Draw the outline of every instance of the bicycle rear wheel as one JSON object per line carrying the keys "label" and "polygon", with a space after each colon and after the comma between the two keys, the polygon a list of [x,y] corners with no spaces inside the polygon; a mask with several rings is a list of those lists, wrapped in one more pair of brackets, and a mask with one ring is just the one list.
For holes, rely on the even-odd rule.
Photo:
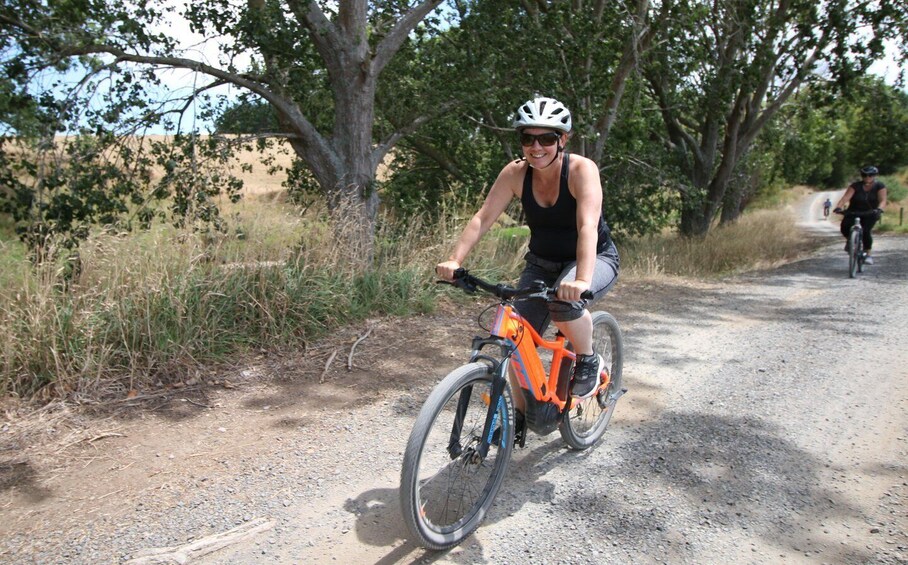
{"label": "bicycle rear wheel", "polygon": [[861,230],[855,227],[853,227],[850,232],[849,237],[849,274],[850,278],[855,278],[860,269],[860,255],[862,252]]}
{"label": "bicycle rear wheel", "polygon": [[583,450],[592,446],[602,437],[609,423],[618,399],[622,393],[623,337],[617,322],[613,316],[605,312],[592,312],[593,322],[593,349],[604,358],[606,370],[610,377],[610,383],[608,388],[589,398],[581,401],[574,399],[571,409],[565,416],[559,428],[562,438],[572,449]]}
{"label": "bicycle rear wheel", "polygon": [[458,544],[479,526],[491,506],[504,477],[512,453],[514,438],[512,397],[507,382],[496,411],[491,432],[493,441],[485,458],[480,458],[478,451],[482,432],[487,417],[493,375],[485,363],[471,363],[454,370],[433,390],[420,411],[408,441],[404,456],[399,494],[404,521],[416,542],[429,549],[446,549]]}

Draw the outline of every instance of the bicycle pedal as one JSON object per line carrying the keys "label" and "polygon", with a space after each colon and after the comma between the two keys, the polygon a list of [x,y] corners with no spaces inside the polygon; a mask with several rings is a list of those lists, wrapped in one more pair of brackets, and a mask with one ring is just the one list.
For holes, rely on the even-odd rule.
{"label": "bicycle pedal", "polygon": [[606,390],[599,393],[596,397],[600,408],[605,409],[611,405],[617,404],[618,399],[626,393],[628,389],[624,388],[612,394],[608,394]]}

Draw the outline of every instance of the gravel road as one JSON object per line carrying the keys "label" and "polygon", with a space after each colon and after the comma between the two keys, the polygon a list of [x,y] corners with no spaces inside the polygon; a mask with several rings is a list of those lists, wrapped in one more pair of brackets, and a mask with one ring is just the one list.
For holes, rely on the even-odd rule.
{"label": "gravel road", "polygon": [[[835,226],[820,219],[823,193],[804,204],[805,229],[829,240],[817,254],[776,269],[705,282],[672,279],[619,284],[603,306],[617,316],[625,332],[625,394],[601,444],[584,453],[566,450],[558,434],[529,437],[525,448],[517,450],[491,515],[475,534],[450,552],[427,552],[407,542],[396,494],[403,448],[420,404],[437,380],[465,358],[479,304],[447,317],[438,314],[381,326],[362,345],[362,358],[375,360],[353,378],[342,372],[319,385],[322,364],[294,380],[289,363],[268,369],[286,377],[275,384],[247,369],[243,383],[161,414],[140,413],[114,421],[118,436],[91,442],[48,471],[29,461],[33,472],[1,483],[0,562],[121,563],[137,557],[143,549],[182,546],[189,562],[210,565],[245,563],[490,563],[836,563],[908,563],[908,260],[908,237],[876,236],[876,264],[855,280],[847,278],[847,258]],[[190,545],[243,526],[260,528],[218,550],[195,556]]]}

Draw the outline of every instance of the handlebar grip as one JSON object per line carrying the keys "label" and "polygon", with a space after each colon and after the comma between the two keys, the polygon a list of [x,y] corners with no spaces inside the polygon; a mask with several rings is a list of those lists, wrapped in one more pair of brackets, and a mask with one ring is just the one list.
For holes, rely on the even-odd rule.
{"label": "handlebar grip", "polygon": [[[594,294],[591,290],[586,290],[581,293],[580,299],[585,300],[590,300],[594,298]],[[554,288],[550,290],[551,296],[555,296],[557,292],[558,288]]]}

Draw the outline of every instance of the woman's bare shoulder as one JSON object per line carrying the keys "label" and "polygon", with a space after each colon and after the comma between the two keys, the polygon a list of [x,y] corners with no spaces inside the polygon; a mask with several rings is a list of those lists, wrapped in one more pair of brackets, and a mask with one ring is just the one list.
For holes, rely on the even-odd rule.
{"label": "woman's bare shoulder", "polygon": [[520,192],[528,166],[525,160],[520,159],[509,162],[501,171],[496,181],[496,184],[505,186],[516,195]]}
{"label": "woman's bare shoulder", "polygon": [[598,167],[594,161],[584,156],[571,153],[569,167],[570,165],[571,172],[577,171],[588,172],[594,171],[598,173]]}
{"label": "woman's bare shoulder", "polygon": [[593,190],[597,192],[601,190],[601,183],[599,169],[595,162],[590,159],[583,156],[572,154],[570,160],[570,167],[569,188],[576,198],[579,191],[588,190]]}
{"label": "woman's bare shoulder", "polygon": [[506,164],[499,175],[524,175],[528,167],[528,163],[523,159],[516,159],[511,161],[507,165]]}

